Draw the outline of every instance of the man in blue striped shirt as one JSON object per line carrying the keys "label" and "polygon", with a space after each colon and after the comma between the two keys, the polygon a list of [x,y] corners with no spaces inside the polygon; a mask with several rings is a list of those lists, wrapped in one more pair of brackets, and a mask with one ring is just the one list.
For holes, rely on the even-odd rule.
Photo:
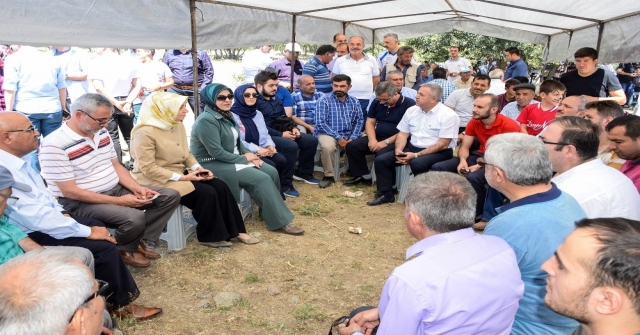
{"label": "man in blue striped shirt", "polygon": [[316,55],[309,60],[304,66],[302,73],[304,75],[311,75],[315,81],[315,85],[317,90],[323,93],[328,93],[332,92],[331,81],[331,73],[327,66],[333,58],[336,51],[335,47],[328,45],[323,45],[316,50]]}
{"label": "man in blue striped shirt", "polygon": [[319,188],[325,188],[331,185],[334,181],[334,172],[335,154],[338,145],[341,150],[345,150],[347,144],[360,136],[364,121],[361,108],[358,99],[348,94],[349,89],[351,89],[351,78],[346,75],[336,75],[332,77],[332,87],[333,93],[325,95],[318,100],[316,104],[314,136],[318,137],[321,149],[321,160],[324,171],[324,177],[319,184]]}
{"label": "man in blue striped shirt", "polygon": [[298,129],[302,132],[313,134],[315,122],[314,117],[317,100],[324,95],[324,94],[316,90],[316,85],[313,77],[306,75],[302,75],[298,80],[298,84],[299,88],[290,95],[293,101],[292,119],[294,123],[298,125]]}

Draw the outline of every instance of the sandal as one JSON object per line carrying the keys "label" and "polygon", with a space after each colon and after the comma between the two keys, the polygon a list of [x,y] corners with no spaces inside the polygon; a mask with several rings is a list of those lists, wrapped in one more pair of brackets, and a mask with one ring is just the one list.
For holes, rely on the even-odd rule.
{"label": "sandal", "polygon": [[347,190],[342,193],[342,195],[347,197],[354,198],[358,197],[363,195],[363,192],[361,191],[352,192]]}
{"label": "sandal", "polygon": [[260,242],[257,238],[251,236],[247,239],[244,239],[239,236],[237,236],[236,239],[245,244],[256,244]]}

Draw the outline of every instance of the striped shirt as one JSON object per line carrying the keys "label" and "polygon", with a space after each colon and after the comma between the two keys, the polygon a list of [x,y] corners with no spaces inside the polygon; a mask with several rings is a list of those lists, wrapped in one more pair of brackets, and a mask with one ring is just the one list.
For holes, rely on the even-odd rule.
{"label": "striped shirt", "polygon": [[[275,69],[278,76],[278,80],[288,83],[290,83],[291,79],[291,62],[285,57],[283,57],[278,60],[271,63],[269,66]],[[294,87],[297,88],[297,81],[299,77],[302,73],[302,71],[304,64],[300,60],[296,60],[294,66]]]}
{"label": "striped shirt", "polygon": [[43,176],[47,183],[52,194],[59,197],[63,196],[55,183],[74,180],[79,188],[95,192],[102,192],[112,189],[120,182],[112,162],[116,155],[112,141],[107,130],[103,128],[95,135],[93,140],[83,137],[72,130],[65,123],[58,129],[43,139],[40,151],[40,162]]}
{"label": "striped shirt", "polygon": [[455,85],[451,83],[444,79],[435,79],[429,82],[432,83],[439,85],[443,90],[443,94],[441,99],[440,102],[444,103],[447,99],[451,93],[458,89]]}
{"label": "striped shirt", "polygon": [[315,81],[316,89],[323,93],[328,93],[332,92],[331,81],[331,77],[330,72],[326,65],[315,56],[314,56],[305,64],[301,74],[305,75],[309,75],[313,77]]}
{"label": "striped shirt", "polygon": [[319,99],[316,104],[314,137],[323,134],[333,137],[335,140],[344,139],[350,139],[355,140],[360,136],[364,120],[362,109],[358,100],[351,95],[347,95],[344,102],[340,101],[333,93],[325,95]]}
{"label": "striped shirt", "polygon": [[304,96],[302,92],[298,88],[291,96],[294,102],[293,108],[292,115],[297,117],[306,123],[310,125],[314,125],[315,123],[314,117],[317,101],[320,98],[325,94],[317,91],[310,97]]}

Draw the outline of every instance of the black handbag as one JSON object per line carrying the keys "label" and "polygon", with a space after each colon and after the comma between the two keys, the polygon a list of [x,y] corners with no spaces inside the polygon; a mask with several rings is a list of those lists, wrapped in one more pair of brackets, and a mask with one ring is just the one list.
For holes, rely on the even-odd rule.
{"label": "black handbag", "polygon": [[278,117],[273,121],[271,128],[281,132],[292,131],[294,127],[294,123],[293,123],[292,119],[286,116],[283,115]]}

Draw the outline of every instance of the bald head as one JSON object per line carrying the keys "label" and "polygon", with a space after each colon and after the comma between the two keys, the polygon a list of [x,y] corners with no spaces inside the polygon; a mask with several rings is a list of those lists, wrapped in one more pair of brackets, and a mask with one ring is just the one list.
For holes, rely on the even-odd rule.
{"label": "bald head", "polygon": [[298,85],[300,89],[305,96],[310,96],[315,93],[316,89],[315,81],[313,77],[309,75],[303,75],[299,77],[298,81]]}
{"label": "bald head", "polygon": [[15,112],[2,112],[0,115],[0,132],[4,132],[16,129],[15,126],[20,123],[21,119],[23,121],[25,120],[30,123],[29,119],[25,115],[21,113]]}
{"label": "bald head", "polygon": [[18,157],[22,157],[38,148],[40,133],[34,129],[29,119],[24,114],[13,112],[4,112],[0,114],[0,149],[8,153]]}

